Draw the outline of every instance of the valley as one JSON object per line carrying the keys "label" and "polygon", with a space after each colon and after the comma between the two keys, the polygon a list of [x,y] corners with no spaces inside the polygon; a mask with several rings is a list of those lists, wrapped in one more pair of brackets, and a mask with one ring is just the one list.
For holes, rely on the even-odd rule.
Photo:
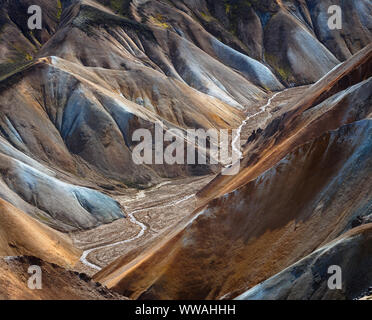
{"label": "valley", "polygon": [[[0,0],[0,299],[87,300],[350,300],[369,297],[372,280],[371,238],[372,206],[372,7],[371,1],[295,0],[199,0]],[[28,267],[37,265],[44,274],[44,289],[37,292],[28,287]],[[343,275],[342,290],[331,290],[328,284],[328,266],[338,266]],[[330,27],[330,7],[336,5],[342,14],[336,28]],[[30,5],[41,9],[34,14],[35,28],[30,27]],[[174,160],[180,151],[183,161],[163,162],[166,152]],[[223,157],[231,151],[238,155],[231,164]],[[185,133],[191,132],[201,133],[193,143]],[[217,142],[207,132],[219,132]],[[147,161],[136,161],[137,155],[145,157]],[[227,132],[225,146],[221,132]],[[203,158],[219,160],[202,162]]]}

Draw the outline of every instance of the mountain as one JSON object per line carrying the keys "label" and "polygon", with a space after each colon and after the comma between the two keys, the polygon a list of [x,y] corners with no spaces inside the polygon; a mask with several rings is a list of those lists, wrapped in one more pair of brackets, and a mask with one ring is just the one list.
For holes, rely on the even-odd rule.
{"label": "mountain", "polygon": [[[126,300],[125,298],[109,290],[98,283],[95,283],[91,278],[84,274],[76,272],[69,271],[54,264],[48,263],[40,259],[30,256],[13,256],[15,257],[0,258],[0,287],[2,288],[0,295],[0,300]],[[30,277],[28,271],[29,265],[35,265],[40,267],[42,271],[42,290],[32,290],[28,288],[26,279]]]}
{"label": "mountain", "polygon": [[[361,293],[368,294],[370,288],[368,284],[371,283],[371,254],[370,250],[371,232],[371,223],[367,225],[353,229],[325,246],[315,251],[310,255],[271,278],[267,280],[243,294],[237,299],[244,300],[288,300],[292,299],[301,300],[348,300],[355,299]],[[343,271],[343,282],[344,290],[335,290],[329,291],[327,285],[329,277],[328,268],[324,267],[333,265],[340,266]]]}
{"label": "mountain", "polygon": [[[371,114],[372,6],[369,0],[348,1],[334,0],[151,0],[0,0],[0,256],[19,256],[13,279],[21,278],[30,255],[36,257],[54,274],[53,264],[87,274],[120,294],[137,299],[210,299],[250,297],[253,287],[263,285],[262,298],[270,296],[270,288],[289,275],[284,272],[306,258],[297,282],[299,286],[310,273],[307,269],[317,249],[322,250],[336,239],[353,239],[348,252],[364,260],[364,253],[357,250],[367,242],[353,235],[354,228],[371,222]],[[228,130],[234,149],[240,149],[232,130],[236,128],[241,140],[240,171],[235,175],[225,175],[226,163],[220,159],[217,164],[135,164],[133,157],[137,143],[132,135],[139,129],[147,129],[154,137],[160,131],[177,130],[186,147],[212,155],[209,149],[214,142],[192,144],[184,134],[189,130]],[[71,287],[59,295],[53,290],[45,296],[7,295],[3,298],[79,298],[78,287],[82,286],[83,298],[98,299],[103,296],[81,282],[78,275],[64,269],[61,282],[71,279]],[[362,283],[353,284],[340,296],[327,296],[322,285],[312,293],[306,289],[292,293],[282,288],[277,297],[351,298],[366,293]],[[328,27],[330,5],[339,5],[342,11],[342,28],[333,30]],[[42,29],[30,30],[28,8],[32,5],[41,6]],[[169,146],[170,140],[158,149],[153,138],[148,148],[157,154]],[[334,257],[343,251],[336,244]],[[0,265],[9,272],[6,258]],[[15,280],[15,291],[24,287]],[[361,226],[361,237],[369,233]],[[356,270],[350,269],[350,280]]]}
{"label": "mountain", "polygon": [[[145,252],[136,259],[135,263],[125,263],[125,257],[114,262],[96,275],[96,279],[129,297],[144,299],[207,299],[234,298],[251,287],[260,283],[356,226],[369,221],[371,210],[371,136],[371,78],[372,46],[370,45],[306,90],[296,103],[272,120],[264,131],[246,145],[245,157],[242,161],[243,168],[237,176],[218,176],[207,186],[199,192],[200,208],[194,212],[195,219],[154,249]],[[345,297],[349,297],[356,292],[349,292]]]}
{"label": "mountain", "polygon": [[81,255],[81,251],[73,247],[72,241],[65,235],[37,221],[5,201],[0,198],[0,256],[32,255],[37,256],[47,261],[67,267],[73,267]]}
{"label": "mountain", "polygon": [[[51,225],[63,231],[93,227],[125,216],[117,204],[101,194],[87,190],[76,191],[74,185],[78,184],[98,189],[131,186],[140,188],[159,183],[165,178],[204,174],[216,172],[216,168],[205,166],[134,165],[130,155],[134,147],[131,137],[136,128],[152,128],[154,123],[161,121],[165,128],[237,128],[244,118],[243,109],[254,113],[267,97],[269,90],[281,90],[286,86],[312,83],[336,66],[339,61],[348,57],[370,41],[370,24],[364,24],[368,3],[347,8],[356,12],[347,23],[357,25],[346,37],[342,31],[332,33],[337,42],[319,34],[321,20],[313,21],[311,16],[320,10],[321,5],[315,1],[311,6],[299,2],[289,5],[274,1],[266,1],[259,5],[241,1],[219,3],[204,1],[197,3],[185,1],[164,2],[160,1],[34,1],[43,11],[43,30],[29,31],[26,25],[29,0],[14,1],[2,1],[1,18],[1,99],[1,133],[6,142],[52,171],[45,176],[37,164],[30,164],[36,171],[31,174],[46,186],[59,185],[56,196],[38,205],[26,194],[30,193],[23,176],[14,184],[7,183],[7,200],[31,214],[41,211]],[[82,200],[73,207],[61,209],[57,199],[74,196],[77,192]],[[244,33],[245,28],[253,21],[258,32]],[[237,14],[240,9],[253,18],[246,21]],[[108,216],[102,213],[102,207],[113,208]],[[345,41],[357,43],[344,51]],[[283,38],[284,45],[271,44]],[[88,208],[78,206],[83,202],[89,203]],[[10,192],[19,194],[11,199]],[[37,197],[44,197],[38,189]],[[67,212],[81,212],[69,216]],[[293,37],[294,27],[299,32]]]}

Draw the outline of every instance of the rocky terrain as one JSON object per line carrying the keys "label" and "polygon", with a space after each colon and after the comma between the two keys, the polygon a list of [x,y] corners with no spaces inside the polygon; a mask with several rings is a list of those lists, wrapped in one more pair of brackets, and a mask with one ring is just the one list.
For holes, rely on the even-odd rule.
{"label": "rocky terrain", "polygon": [[[372,221],[372,157],[371,93],[372,47],[372,6],[369,0],[348,1],[334,0],[220,0],[0,0],[0,257],[0,285],[1,299],[122,299],[122,295],[135,299],[330,299],[355,299],[367,294],[370,286],[369,225]],[[220,174],[225,164],[222,160],[217,164],[135,164],[132,157],[136,143],[131,137],[137,129],[148,129],[154,136],[155,125],[184,132],[189,129],[239,129],[241,144],[240,172],[234,176]],[[26,290],[26,267],[33,258],[47,271],[46,289],[39,292]],[[344,270],[344,290],[332,292],[326,289],[326,264],[339,264]],[[343,27],[334,31],[328,28],[328,7],[335,4],[341,6]],[[30,30],[27,25],[29,5],[39,5],[42,10],[42,29]],[[118,293],[113,294],[93,281],[97,281]],[[207,146],[194,145],[196,153]],[[58,284],[54,289],[51,284],[54,277]]]}
{"label": "rocky terrain", "polygon": [[[361,293],[368,293],[370,288],[368,284],[371,284],[371,246],[369,241],[371,240],[371,223],[364,226],[355,228],[325,246],[318,249],[308,256],[302,259],[273,277],[254,287],[237,298],[240,300],[284,300],[288,299],[293,300],[351,300],[356,298]],[[344,288],[341,290],[329,290],[327,285],[329,276],[327,266],[338,265],[344,270],[347,270],[343,279],[343,284]]]}
{"label": "rocky terrain", "polygon": [[[37,258],[29,256],[11,256],[13,257],[0,258],[0,288],[1,286],[0,297],[1,300],[55,300],[125,300],[127,299],[116,293],[112,292],[100,284],[93,281],[90,277],[83,273],[68,271],[62,268],[57,265],[45,262]],[[27,283],[29,278],[28,269],[30,265],[36,265],[40,267],[42,271],[42,290],[32,290],[28,288]]]}
{"label": "rocky terrain", "polygon": [[28,215],[0,198],[0,240],[0,256],[36,255],[46,261],[58,263],[60,266],[73,267],[79,259],[81,251],[74,247],[71,240],[65,235],[39,222]]}
{"label": "rocky terrain", "polygon": [[135,265],[123,263],[120,259],[99,273],[96,278],[128,296],[135,298],[166,299],[207,299],[232,298],[287,267],[356,226],[370,221],[371,209],[371,120],[371,89],[361,89],[370,86],[372,45],[362,51],[308,89],[294,106],[273,120],[259,136],[246,145],[246,157],[242,162],[245,166],[237,176],[218,176],[198,194],[201,208],[195,211],[196,220],[162,243],[156,250],[152,248],[137,259]]}

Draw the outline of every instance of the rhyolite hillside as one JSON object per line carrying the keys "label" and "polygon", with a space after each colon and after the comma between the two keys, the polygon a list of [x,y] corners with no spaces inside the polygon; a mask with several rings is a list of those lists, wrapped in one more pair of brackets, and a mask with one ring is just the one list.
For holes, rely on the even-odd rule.
{"label": "rhyolite hillside", "polygon": [[[358,226],[369,223],[371,215],[372,184],[372,113],[371,78],[372,46],[369,45],[318,82],[307,89],[287,111],[273,119],[262,133],[247,143],[240,173],[235,176],[217,176],[209,185],[199,192],[200,208],[194,213],[196,218],[153,249],[147,250],[132,263],[127,264],[125,257],[114,262],[96,275],[97,279],[117,291],[132,298],[149,299],[209,299],[234,298],[271,277],[339,237],[348,239],[344,233]],[[368,276],[363,283],[349,283],[341,295],[325,292],[324,285],[315,292],[317,288],[307,284],[313,291],[305,289],[303,281],[308,281],[309,271],[299,275],[298,285],[305,291],[291,293],[292,285],[284,281],[292,279],[294,283],[297,278],[289,278],[289,270],[242,296],[249,298],[305,298],[355,298],[370,285]],[[364,256],[366,265],[358,263],[364,272],[370,265],[367,251],[359,252],[365,246],[363,240],[352,242],[350,255]],[[345,267],[343,271],[348,279],[352,279],[357,270]],[[335,254],[335,260],[343,255],[341,248]],[[315,253],[306,260],[310,263],[319,253]]]}
{"label": "rhyolite hillside", "polygon": [[[147,248],[137,258],[135,267],[127,268],[128,257],[122,257],[97,275],[98,279],[117,291],[134,298],[234,298],[292,265],[320,248],[354,227],[356,222],[367,223],[371,199],[371,77],[372,3],[367,0],[350,1],[332,0],[150,0],[0,0],[0,255],[30,255],[64,266],[74,265],[81,252],[71,244],[68,233],[94,229],[131,216],[116,197],[131,191],[151,188],[167,180],[208,175],[215,178],[198,193],[199,207],[190,226],[181,225],[155,249]],[[132,141],[133,132],[140,128],[152,130],[160,122],[164,129],[237,129],[243,124],[241,171],[235,177],[218,174],[223,165],[135,165],[131,155],[137,143]],[[30,30],[27,25],[29,5],[39,5],[42,10],[42,30]],[[328,29],[329,5],[339,5],[343,13],[343,29],[335,30]],[[342,296],[350,299],[363,286],[359,286]],[[327,297],[321,291],[313,297]],[[365,242],[354,241],[355,247]]]}

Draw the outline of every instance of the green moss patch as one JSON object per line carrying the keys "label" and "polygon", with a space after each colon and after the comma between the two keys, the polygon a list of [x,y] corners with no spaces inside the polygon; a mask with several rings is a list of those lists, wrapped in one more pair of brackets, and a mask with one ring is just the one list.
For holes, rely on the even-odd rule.
{"label": "green moss patch", "polygon": [[82,5],[80,12],[78,17],[73,20],[73,25],[86,33],[90,36],[95,36],[95,28],[99,27],[110,28],[116,27],[120,27],[127,31],[133,31],[142,36],[155,40],[155,38],[150,28],[142,24],[124,17],[119,16],[108,13],[87,5]]}
{"label": "green moss patch", "polygon": [[287,82],[291,80],[292,74],[290,67],[283,64],[276,56],[271,54],[265,53],[265,59],[268,64],[273,67],[275,71],[279,74],[282,79]]}
{"label": "green moss patch", "polygon": [[99,2],[107,7],[108,7],[114,12],[117,14],[127,17],[131,16],[130,15],[130,6],[131,0],[98,0],[98,2]]}

